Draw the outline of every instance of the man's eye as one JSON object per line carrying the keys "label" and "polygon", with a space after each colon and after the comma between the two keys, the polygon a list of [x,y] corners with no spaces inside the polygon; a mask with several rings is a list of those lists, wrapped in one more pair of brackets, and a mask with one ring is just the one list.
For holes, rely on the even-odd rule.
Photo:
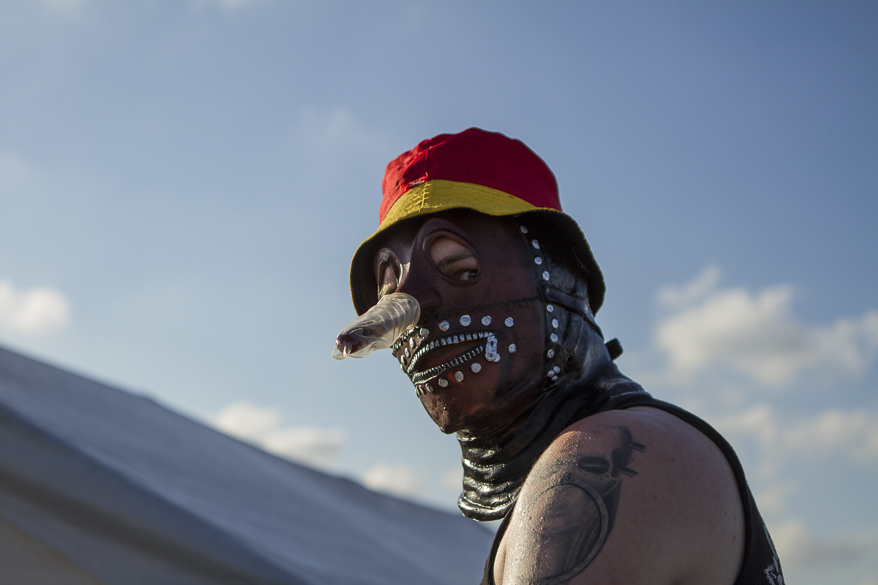
{"label": "man's eye", "polygon": [[467,281],[476,277],[479,270],[479,261],[472,250],[455,239],[444,236],[439,236],[430,243],[429,253],[430,257],[437,269],[445,276],[454,280]]}

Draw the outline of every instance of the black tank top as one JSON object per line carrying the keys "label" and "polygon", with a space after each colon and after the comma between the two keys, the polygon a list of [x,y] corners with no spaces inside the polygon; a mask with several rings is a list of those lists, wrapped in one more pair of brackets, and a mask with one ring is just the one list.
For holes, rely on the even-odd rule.
{"label": "black tank top", "polygon": [[[769,533],[759,512],[752,494],[746,481],[742,466],[730,444],[710,425],[698,417],[674,405],[654,399],[647,393],[623,395],[604,404],[597,412],[628,409],[637,406],[645,406],[662,410],[682,420],[699,431],[711,440],[722,452],[732,469],[743,505],[745,528],[745,540],[742,566],[734,585],[784,585],[784,580],[779,560]],[[493,568],[497,551],[513,512],[514,507],[505,517],[497,531],[485,569],[481,585],[495,585],[493,578]]]}

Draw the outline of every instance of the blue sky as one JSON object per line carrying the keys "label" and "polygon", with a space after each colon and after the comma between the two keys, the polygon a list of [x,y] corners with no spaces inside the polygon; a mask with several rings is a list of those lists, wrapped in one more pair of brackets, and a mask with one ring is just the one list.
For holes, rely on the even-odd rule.
{"label": "blue sky", "polygon": [[353,315],[346,276],[353,249],[375,228],[385,163],[428,136],[478,126],[522,139],[545,159],[558,177],[564,209],[579,221],[606,276],[608,293],[597,319],[608,336],[620,338],[626,350],[618,365],[656,395],[691,408],[721,429],[738,448],[780,550],[788,577],[800,583],[878,584],[878,306],[877,231],[878,207],[878,8],[868,2],[609,3],[585,2],[297,2],[285,0],[182,0],[178,1],[8,0],[0,4],[0,344],[130,389],[273,450],[386,489],[392,480],[407,495],[451,510],[460,487],[457,441],[436,431],[389,355],[337,362],[329,357],[334,335]]}

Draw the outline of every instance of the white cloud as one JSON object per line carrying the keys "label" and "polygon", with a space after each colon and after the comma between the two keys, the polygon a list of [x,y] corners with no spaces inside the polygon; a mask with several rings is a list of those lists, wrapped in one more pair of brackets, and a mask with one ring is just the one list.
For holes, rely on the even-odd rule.
{"label": "white cloud", "polygon": [[814,416],[793,421],[780,420],[775,411],[770,405],[764,403],[751,406],[745,410],[723,416],[711,418],[712,425],[730,440],[753,438],[758,442],[763,459],[763,467],[775,470],[778,466],[778,457],[795,456],[811,462],[816,458],[845,460],[850,463],[868,466],[878,462],[878,413],[865,410],[828,409]]}
{"label": "white cloud", "polygon": [[798,422],[784,433],[784,443],[787,449],[797,452],[810,458],[817,457],[832,457],[840,455],[854,462],[866,464],[878,462],[878,415],[865,411],[845,411],[833,409],[825,412],[815,418]]}
{"label": "white cloud", "polygon": [[665,285],[658,290],[656,297],[659,304],[669,308],[677,308],[686,306],[698,301],[714,290],[719,281],[721,274],[719,267],[714,264],[709,264],[702,273],[689,282],[679,287],[671,285]]}
{"label": "white cloud", "polygon": [[749,441],[755,441],[757,457],[756,466],[747,470],[749,477],[776,483],[780,467],[778,463],[783,455],[781,451],[783,428],[773,408],[769,404],[759,403],[736,412],[727,413],[721,416],[710,417],[710,422],[741,454],[741,449],[747,447]]}
{"label": "white cloud", "polygon": [[793,289],[783,284],[752,293],[740,287],[725,289],[718,288],[720,273],[717,267],[709,266],[692,281],[679,287],[665,286],[656,293],[659,304],[668,311],[658,323],[655,339],[657,346],[669,356],[668,379],[676,383],[691,382],[700,374],[719,368],[741,374],[755,382],[775,386],[787,384],[803,374],[812,373],[856,375],[864,371],[878,352],[878,310],[869,310],[859,319],[840,319],[828,327],[813,326],[798,321],[792,314]]}
{"label": "white cloud", "polygon": [[345,441],[344,432],[338,428],[296,427],[292,428],[280,429],[268,436],[262,441],[262,445],[270,452],[286,456],[319,467],[327,467],[335,461]]}
{"label": "white cloud", "polygon": [[712,419],[712,425],[725,436],[751,436],[757,438],[761,444],[766,445],[775,443],[778,432],[778,423],[774,412],[769,404],[757,404],[741,412],[730,414],[720,418]]}
{"label": "white cloud", "polygon": [[797,491],[797,486],[792,482],[787,481],[777,483],[759,491],[758,493],[754,493],[754,497],[758,505],[761,515],[765,518],[772,516],[777,517],[783,514],[787,511],[787,503],[791,495]]}
{"label": "white cloud", "polygon": [[252,442],[269,452],[301,462],[314,467],[329,468],[336,460],[345,442],[344,432],[337,428],[299,427],[285,427],[281,425],[282,416],[278,410],[256,406],[244,401],[229,404],[208,421],[218,429],[238,438]]}
{"label": "white cloud", "polygon": [[363,484],[371,489],[405,497],[416,497],[422,484],[419,478],[412,469],[404,464],[392,464],[380,462],[374,465],[365,472],[362,477]]}
{"label": "white cloud", "polygon": [[39,287],[21,291],[16,290],[8,281],[0,280],[0,325],[19,332],[35,334],[47,332],[64,326],[68,321],[70,309],[70,304],[64,295],[58,290],[48,287]]}
{"label": "white cloud", "polygon": [[791,519],[770,528],[772,539],[775,544],[782,565],[786,568],[798,568],[805,569],[850,563],[878,552],[878,538],[873,532],[852,532],[840,533],[826,537],[820,537],[811,532],[799,519]]}
{"label": "white cloud", "polygon": [[281,414],[277,410],[255,406],[247,402],[237,402],[226,405],[219,413],[212,417],[211,421],[215,427],[227,433],[237,437],[252,439],[260,439],[267,434],[273,433],[281,421]]}

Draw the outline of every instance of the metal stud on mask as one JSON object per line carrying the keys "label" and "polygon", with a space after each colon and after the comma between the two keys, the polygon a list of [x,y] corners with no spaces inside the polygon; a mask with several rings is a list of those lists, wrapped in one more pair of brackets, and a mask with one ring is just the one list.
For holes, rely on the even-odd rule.
{"label": "metal stud on mask", "polygon": [[[542,249],[538,239],[528,237],[530,230],[524,225],[520,225],[519,230],[525,240],[529,240],[529,244],[528,249],[532,250],[535,255],[533,259],[535,266],[542,268],[537,271],[540,280],[545,283],[551,283],[551,273],[546,269],[542,269],[544,264],[544,258],[540,253]],[[559,336],[553,331],[548,335],[546,356],[548,360],[552,360],[556,353],[553,346],[558,344],[559,340]],[[558,380],[558,376],[561,371],[560,366],[550,364],[547,369],[546,377],[554,382]],[[559,321],[553,317],[549,323],[551,327],[547,327],[547,331],[554,329],[558,329]],[[549,314],[553,313],[555,307],[551,304],[547,304],[546,309]],[[510,353],[514,353],[514,348]],[[548,268],[548,262],[545,268]]]}

